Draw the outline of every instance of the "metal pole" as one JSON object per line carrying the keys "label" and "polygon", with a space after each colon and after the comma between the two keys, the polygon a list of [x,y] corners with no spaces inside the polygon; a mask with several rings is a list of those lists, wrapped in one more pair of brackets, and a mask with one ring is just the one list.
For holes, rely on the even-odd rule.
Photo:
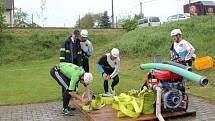
{"label": "metal pole", "polygon": [[189,0],[189,12],[190,10],[190,6],[191,0]]}
{"label": "metal pole", "polygon": [[15,15],[14,11],[15,12],[14,8],[15,10],[14,5],[14,0],[13,1],[13,9],[12,7],[13,12],[13,16],[12,19],[13,17],[12,22],[12,27],[14,27],[14,13]]}
{"label": "metal pole", "polygon": [[33,21],[33,12],[32,15],[32,27],[34,22]]}
{"label": "metal pole", "polygon": [[117,20],[118,22],[117,17],[116,15],[116,28],[118,28],[118,27],[117,23],[118,24]]}
{"label": "metal pole", "polygon": [[79,26],[78,24],[79,30],[81,28],[81,24],[80,15],[79,13]]}
{"label": "metal pole", "polygon": [[114,11],[113,0],[112,1],[112,26],[114,29]]}
{"label": "metal pole", "polygon": [[140,18],[143,18],[142,6],[142,2],[140,2]]}

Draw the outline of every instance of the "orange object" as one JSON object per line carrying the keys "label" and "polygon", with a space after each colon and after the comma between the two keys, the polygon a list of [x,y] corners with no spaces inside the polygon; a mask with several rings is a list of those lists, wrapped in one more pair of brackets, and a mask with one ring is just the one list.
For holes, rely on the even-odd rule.
{"label": "orange object", "polygon": [[151,85],[157,85],[158,83],[157,79],[152,79],[151,83],[153,84]]}
{"label": "orange object", "polygon": [[106,80],[110,80],[110,75],[107,75],[106,78]]}
{"label": "orange object", "polygon": [[213,61],[211,57],[209,56],[204,56],[206,57],[197,58],[194,62],[194,66],[196,70],[201,70],[208,69],[213,67]]}

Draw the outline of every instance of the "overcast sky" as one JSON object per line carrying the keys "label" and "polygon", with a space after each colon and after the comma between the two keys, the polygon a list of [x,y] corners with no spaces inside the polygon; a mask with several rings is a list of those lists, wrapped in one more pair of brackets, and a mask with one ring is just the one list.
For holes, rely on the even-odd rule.
{"label": "overcast sky", "polygon": [[[108,11],[109,16],[111,16],[111,0],[46,0],[46,8],[44,12],[44,16],[48,19],[44,23],[46,27],[62,27],[64,26],[69,27],[73,27],[78,19],[79,15],[82,17],[87,13],[100,13],[106,11]],[[118,19],[125,17],[123,16],[138,14],[140,13],[140,2],[144,3],[143,4],[143,10],[144,16],[156,16],[160,17],[161,21],[166,21],[167,17],[174,14],[183,13],[183,5],[188,3],[190,1],[188,0],[113,0],[114,2],[114,16],[118,16]],[[15,6],[16,8],[20,8],[31,16],[33,13],[34,17],[34,20],[37,24],[42,25],[41,19],[38,18],[36,14],[41,12],[40,5],[41,7],[41,0],[15,0]],[[193,2],[197,0],[192,0]]]}

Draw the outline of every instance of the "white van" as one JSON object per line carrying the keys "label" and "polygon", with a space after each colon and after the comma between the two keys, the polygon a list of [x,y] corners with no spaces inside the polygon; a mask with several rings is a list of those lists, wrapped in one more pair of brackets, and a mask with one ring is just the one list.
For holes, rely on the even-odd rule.
{"label": "white van", "polygon": [[151,27],[156,26],[160,26],[161,24],[159,17],[152,16],[150,17],[145,17],[142,19],[138,20],[138,26],[141,27],[146,27],[153,26]]}
{"label": "white van", "polygon": [[170,16],[167,18],[167,22],[171,22],[181,20],[185,20],[189,18],[190,18],[190,14],[178,14]]}

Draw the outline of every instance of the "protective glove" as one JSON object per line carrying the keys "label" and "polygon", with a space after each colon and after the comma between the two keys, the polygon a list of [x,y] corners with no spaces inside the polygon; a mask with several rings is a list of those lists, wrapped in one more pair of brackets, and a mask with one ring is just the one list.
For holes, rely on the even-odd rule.
{"label": "protective glove", "polygon": [[104,80],[110,80],[110,75],[109,75],[105,73],[102,74],[104,75],[102,75]]}

